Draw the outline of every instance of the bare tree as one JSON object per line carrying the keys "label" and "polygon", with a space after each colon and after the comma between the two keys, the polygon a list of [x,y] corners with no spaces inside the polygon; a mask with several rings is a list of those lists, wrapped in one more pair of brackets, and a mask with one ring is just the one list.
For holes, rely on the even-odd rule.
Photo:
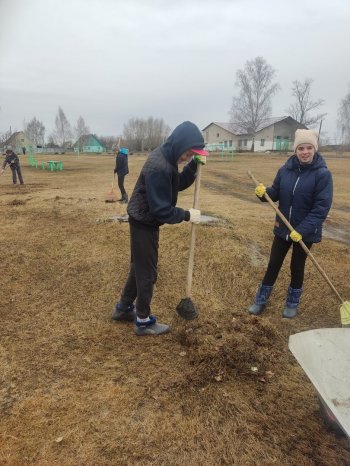
{"label": "bare tree", "polygon": [[341,134],[342,144],[350,144],[350,90],[342,100],[338,112],[338,123],[340,130]]}
{"label": "bare tree", "polygon": [[287,110],[290,115],[301,124],[312,127],[316,126],[318,122],[325,117],[326,113],[318,114],[312,117],[309,113],[325,104],[323,99],[312,100],[311,95],[311,87],[314,80],[310,78],[306,78],[303,82],[297,80],[293,81],[292,95],[295,99],[295,102],[291,104]]}
{"label": "bare tree", "polygon": [[72,131],[71,126],[62,108],[59,107],[57,115],[55,119],[55,129],[53,134],[55,139],[61,147],[67,147],[71,142],[72,135]]}
{"label": "bare tree", "polygon": [[54,130],[48,137],[46,147],[59,147],[58,143],[57,142],[57,138]]}
{"label": "bare tree", "polygon": [[42,122],[41,122],[34,117],[28,123],[24,122],[24,131],[27,136],[31,139],[36,146],[45,144],[44,143],[45,129],[45,127]]}
{"label": "bare tree", "polygon": [[132,118],[124,125],[123,138],[125,144],[132,150],[139,151],[148,150],[152,150],[163,142],[170,132],[170,127],[161,119],[150,117],[147,120],[139,118]]}
{"label": "bare tree", "polygon": [[144,147],[144,143],[146,138],[146,124],[144,119],[138,118],[130,118],[126,124],[124,124],[123,137],[126,145],[132,150],[139,151],[143,151]]}
{"label": "bare tree", "polygon": [[98,138],[101,143],[105,146],[107,151],[111,151],[117,145],[119,140],[120,140],[120,137],[110,136],[99,136]]}
{"label": "bare tree", "polygon": [[82,116],[79,116],[76,126],[74,128],[74,133],[77,140],[81,137],[81,136],[90,134],[90,130],[88,126],[86,125],[84,120]]}
{"label": "bare tree", "polygon": [[0,134],[0,144],[2,145],[10,138],[12,134],[11,130],[8,130],[8,131],[1,133]]}
{"label": "bare tree", "polygon": [[271,114],[272,107],[271,102],[272,98],[280,88],[279,83],[272,83],[276,72],[266,61],[263,57],[257,57],[246,62],[244,69],[236,71],[236,85],[239,89],[239,97],[233,97],[230,113],[231,115],[231,122],[234,128],[239,130],[251,136],[253,141],[252,150],[254,149],[254,142],[255,134],[260,126],[264,123]]}
{"label": "bare tree", "polygon": [[322,131],[324,132],[320,133],[319,141],[319,145],[320,147],[330,145],[331,143],[331,139],[326,131]]}
{"label": "bare tree", "polygon": [[170,133],[170,129],[169,125],[165,124],[164,120],[158,118],[148,117],[146,124],[146,131],[145,148],[152,151],[156,147],[163,143],[165,139]]}

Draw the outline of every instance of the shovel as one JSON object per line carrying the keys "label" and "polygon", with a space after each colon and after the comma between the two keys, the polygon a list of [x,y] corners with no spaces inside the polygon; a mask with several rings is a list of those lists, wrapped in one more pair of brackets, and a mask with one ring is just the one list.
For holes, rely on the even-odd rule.
{"label": "shovel", "polygon": [[[322,276],[328,284],[340,303],[340,308],[341,322],[343,327],[350,327],[350,302],[348,301],[344,302],[342,298],[328,277],[325,272],[318,263],[315,258],[311,252],[302,240],[298,242],[304,251],[310,258]],[[269,203],[290,231],[293,231],[294,229],[287,219],[278,208],[266,192],[264,196]],[[250,171],[247,171],[248,174],[255,184],[256,186],[260,185],[258,181]]]}
{"label": "shovel", "polygon": [[105,200],[105,202],[109,203],[113,203],[117,202],[118,195],[117,194],[115,186],[115,179],[113,174],[113,180],[112,184],[111,189],[107,194]]}
{"label": "shovel", "polygon": [[[192,223],[191,226],[191,232],[189,252],[189,259],[187,275],[186,290],[186,297],[182,299],[176,308],[177,313],[186,320],[192,320],[198,317],[198,310],[191,298],[194,261],[195,238],[196,236],[196,224]],[[195,182],[195,187],[193,207],[195,209],[199,209],[199,196],[200,190],[201,168],[201,164],[198,164],[197,170],[197,174]]]}

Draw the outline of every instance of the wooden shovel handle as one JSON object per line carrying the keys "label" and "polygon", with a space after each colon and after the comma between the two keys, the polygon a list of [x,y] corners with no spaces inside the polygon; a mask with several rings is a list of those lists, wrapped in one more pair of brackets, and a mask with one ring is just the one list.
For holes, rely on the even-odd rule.
{"label": "wooden shovel handle", "polygon": [[[311,252],[302,240],[298,242],[305,252],[310,258],[314,264],[328,284],[338,299],[340,303],[343,303],[343,300],[325,272],[321,267]],[[295,230],[287,219],[278,208],[266,192],[264,196],[269,203],[290,231]],[[248,169],[248,174],[257,187],[260,183]]]}
{"label": "wooden shovel handle", "polygon": [[[193,272],[194,264],[194,255],[196,232],[196,224],[192,223],[191,226],[190,244],[189,251],[189,259],[187,275],[186,290],[186,297],[191,299],[192,283]],[[195,187],[193,207],[195,209],[199,209],[199,199],[200,189],[201,173],[202,165],[199,163],[197,167],[197,173],[195,183]]]}

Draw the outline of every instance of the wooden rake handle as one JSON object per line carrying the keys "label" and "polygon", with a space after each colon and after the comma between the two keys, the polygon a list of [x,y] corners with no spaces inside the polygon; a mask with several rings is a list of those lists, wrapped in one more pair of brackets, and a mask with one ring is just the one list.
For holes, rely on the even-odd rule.
{"label": "wooden rake handle", "polygon": [[[186,290],[186,297],[191,299],[192,283],[193,272],[194,264],[194,252],[195,248],[196,228],[197,224],[191,223],[191,231],[189,253],[189,259],[187,275]],[[193,207],[195,209],[199,209],[199,197],[200,191],[201,173],[202,165],[199,163],[197,167],[197,173],[195,183],[195,187]]]}
{"label": "wooden rake handle", "polygon": [[[305,252],[310,258],[316,267],[328,284],[341,304],[343,300],[325,272],[321,267],[311,252],[302,240],[298,242]],[[278,208],[266,192],[264,196],[269,203],[290,231],[295,230],[287,219]],[[260,183],[248,169],[248,176],[252,179],[257,187]]]}
{"label": "wooden rake handle", "polygon": [[0,175],[2,175],[7,169],[11,164],[7,164],[3,170],[2,168],[0,169],[4,171],[0,172]]}
{"label": "wooden rake handle", "polygon": [[112,187],[112,191],[115,190],[116,185],[115,184],[115,173],[113,173]]}

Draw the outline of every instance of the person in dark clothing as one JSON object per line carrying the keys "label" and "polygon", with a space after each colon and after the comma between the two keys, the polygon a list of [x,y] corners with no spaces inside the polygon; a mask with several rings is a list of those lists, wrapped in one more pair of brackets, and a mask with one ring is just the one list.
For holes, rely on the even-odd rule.
{"label": "person in dark clothing", "polygon": [[22,175],[19,159],[19,158],[15,152],[11,149],[7,149],[5,155],[5,159],[2,166],[1,174],[3,174],[7,165],[9,165],[11,169],[12,173],[13,184],[16,185],[17,183],[17,174],[20,184],[23,185],[24,183]]}
{"label": "person in dark clothing", "polygon": [[119,202],[126,203],[128,202],[128,196],[125,189],[124,185],[124,181],[125,177],[129,172],[128,165],[128,155],[129,151],[125,148],[116,148],[117,153],[116,160],[116,165],[114,170],[114,174],[118,173],[117,174],[118,178],[118,186],[120,190],[121,194],[121,199],[119,199]]}
{"label": "person in dark clothing", "polygon": [[[205,164],[208,153],[203,149],[205,144],[202,134],[196,125],[187,121],[179,125],[162,145],[151,152],[144,165],[135,186],[128,205],[131,251],[131,263],[128,277],[119,301],[116,305],[112,318],[117,321],[123,320],[135,322],[134,329],[137,336],[166,334],[171,328],[167,325],[157,323],[156,317],[152,315],[150,306],[153,293],[153,287],[157,278],[157,270],[159,239],[159,227],[164,224],[176,224],[185,221],[200,223],[200,211],[196,209],[185,210],[176,206],[178,193],[192,185],[195,180],[198,163]],[[177,165],[188,162],[180,174]],[[136,298],[136,310],[133,303]]]}
{"label": "person in dark clothing", "polygon": [[255,192],[259,199],[266,202],[263,194],[267,193],[272,200],[279,202],[279,209],[289,221],[294,229],[291,233],[280,218],[276,215],[274,231],[274,238],[267,270],[263,279],[259,286],[254,302],[247,311],[254,315],[259,315],[264,310],[289,248],[293,245],[290,268],[291,272],[291,279],[287,293],[286,304],[282,314],[284,318],[295,318],[303,289],[304,273],[307,255],[298,242],[302,240],[309,249],[313,244],[322,241],[322,225],[328,214],[332,203],[333,191],[332,176],[322,156],[317,152],[318,146],[318,135],[314,130],[296,130],[294,146],[295,152],[279,170],[271,187],[266,188],[261,184],[255,188]]}

